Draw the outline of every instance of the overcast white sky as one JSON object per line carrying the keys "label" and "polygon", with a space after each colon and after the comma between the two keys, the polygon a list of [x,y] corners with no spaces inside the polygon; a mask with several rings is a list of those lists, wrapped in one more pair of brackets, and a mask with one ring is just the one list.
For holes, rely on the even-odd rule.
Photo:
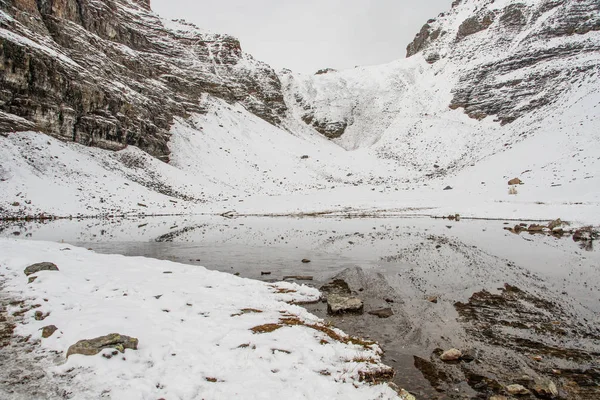
{"label": "overcast white sky", "polygon": [[405,57],[405,48],[426,21],[449,9],[453,0],[235,0],[151,0],[152,9],[162,16],[171,19],[182,18],[194,23],[203,29],[217,33],[228,33],[240,39],[243,50],[268,63],[276,69],[288,68],[294,71],[311,73],[326,67],[341,69],[362,65],[380,64]]}

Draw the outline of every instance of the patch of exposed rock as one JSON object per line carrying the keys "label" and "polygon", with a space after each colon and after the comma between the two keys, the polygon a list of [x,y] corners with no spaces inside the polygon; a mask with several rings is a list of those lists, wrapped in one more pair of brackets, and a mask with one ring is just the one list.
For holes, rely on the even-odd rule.
{"label": "patch of exposed rock", "polygon": [[37,273],[41,271],[59,271],[58,267],[53,263],[49,262],[41,262],[43,263],[38,263],[28,266],[24,271],[25,275],[28,276]]}
{"label": "patch of exposed rock", "polygon": [[67,359],[70,355],[77,354],[91,356],[100,353],[103,349],[112,348],[117,350],[123,353],[127,349],[137,350],[138,340],[139,339],[114,333],[108,335],[90,339],[81,340],[68,348],[67,355]]}

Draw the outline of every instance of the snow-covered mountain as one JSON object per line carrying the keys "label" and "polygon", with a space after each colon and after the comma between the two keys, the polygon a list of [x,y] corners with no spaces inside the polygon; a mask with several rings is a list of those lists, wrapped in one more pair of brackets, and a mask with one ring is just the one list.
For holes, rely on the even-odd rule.
{"label": "snow-covered mountain", "polygon": [[[1,68],[0,126],[4,132],[36,131],[0,136],[0,215],[88,215],[125,213],[219,212],[234,210],[244,213],[359,212],[413,212],[440,215],[450,212],[476,216],[548,218],[557,216],[590,221],[600,208],[600,59],[600,4],[594,0],[456,0],[449,11],[427,22],[408,47],[407,58],[383,65],[302,75],[286,70],[276,74],[269,66],[242,52],[238,41],[230,36],[207,33],[182,21],[165,21],[151,11],[147,2],[128,0],[68,0],[50,3],[19,0],[0,2]],[[507,180],[518,176],[525,182],[516,195],[508,195]],[[448,185],[455,190],[441,192]]]}
{"label": "snow-covered mountain", "polygon": [[163,160],[168,160],[170,131],[175,116],[185,117],[206,111],[201,96],[208,94],[232,102],[239,102],[253,113],[274,124],[279,124],[286,108],[281,94],[280,83],[274,71],[267,65],[242,52],[239,41],[231,36],[206,33],[183,21],[165,21],[150,10],[149,0],[73,0],[41,2],[22,0],[3,0],[0,4],[0,31],[2,67],[0,101],[0,126],[3,131],[20,130],[36,130],[64,140],[70,140],[87,145],[116,150],[128,145],[134,145]]}

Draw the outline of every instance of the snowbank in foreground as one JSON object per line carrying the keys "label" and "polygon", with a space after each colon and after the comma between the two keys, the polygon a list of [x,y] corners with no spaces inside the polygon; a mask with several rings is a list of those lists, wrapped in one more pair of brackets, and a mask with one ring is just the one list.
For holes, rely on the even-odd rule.
{"label": "snowbank in foreground", "polygon": [[[115,332],[139,338],[138,351],[128,350],[109,359],[102,356],[112,354],[112,348],[94,356],[71,355],[62,365],[53,365],[48,371],[51,376],[63,375],[74,368],[68,390],[79,399],[111,398],[116,399],[232,399],[312,398],[327,399],[392,399],[399,397],[387,384],[371,385],[360,381],[361,375],[387,369],[380,362],[381,350],[376,345],[354,344],[340,331],[324,327],[320,320],[292,302],[317,300],[320,295],[316,289],[289,283],[272,284],[240,278],[200,267],[150,259],[98,254],[65,244],[0,239],[0,272],[5,280],[5,290],[12,295],[27,299],[27,305],[42,304],[24,314],[24,323],[17,326],[15,333],[41,340],[40,346],[46,351],[65,352],[71,345],[82,339],[89,339]],[[23,269],[36,262],[54,262],[60,271],[41,271],[30,285]],[[282,327],[267,333],[254,333],[252,328],[276,323]],[[41,339],[41,327],[54,325],[59,328],[50,338]],[[37,310],[49,315],[39,322],[33,317]]]}

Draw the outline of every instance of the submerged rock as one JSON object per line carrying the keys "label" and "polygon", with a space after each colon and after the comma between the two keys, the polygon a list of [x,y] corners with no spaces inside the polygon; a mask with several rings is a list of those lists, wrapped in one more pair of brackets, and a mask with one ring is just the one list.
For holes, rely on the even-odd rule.
{"label": "submerged rock", "polygon": [[327,284],[322,286],[320,289],[323,292],[329,294],[337,294],[349,296],[352,293],[347,282],[341,279],[335,279]]}
{"label": "submerged rock", "polygon": [[519,384],[511,384],[506,387],[507,392],[512,395],[527,395],[531,393],[528,389],[523,386]]}
{"label": "submerged rock", "polygon": [[67,359],[71,354],[94,355],[99,354],[101,350],[107,348],[113,348],[123,353],[127,349],[137,350],[139,339],[114,333],[108,335],[90,339],[81,340],[68,348],[67,355]]}
{"label": "submerged rock", "polygon": [[455,361],[459,360],[462,356],[462,352],[455,348],[453,348],[446,351],[441,354],[440,359],[443,361]]}
{"label": "submerged rock", "polygon": [[374,315],[380,318],[388,318],[395,314],[391,308],[382,308],[384,309],[380,309],[367,312],[371,315]]}
{"label": "submerged rock", "polygon": [[24,269],[24,273],[28,276],[36,273],[42,271],[59,271],[58,267],[53,263],[49,262],[41,262],[43,263],[39,263],[33,264]]}
{"label": "submerged rock", "polygon": [[548,379],[541,379],[537,380],[533,390],[537,396],[544,398],[555,398],[559,393],[557,388],[555,384],[552,380]]}
{"label": "submerged rock", "polygon": [[328,311],[329,314],[336,314],[349,313],[362,314],[363,310],[363,301],[357,297],[353,297],[345,296],[338,294],[330,294],[327,299]]}

